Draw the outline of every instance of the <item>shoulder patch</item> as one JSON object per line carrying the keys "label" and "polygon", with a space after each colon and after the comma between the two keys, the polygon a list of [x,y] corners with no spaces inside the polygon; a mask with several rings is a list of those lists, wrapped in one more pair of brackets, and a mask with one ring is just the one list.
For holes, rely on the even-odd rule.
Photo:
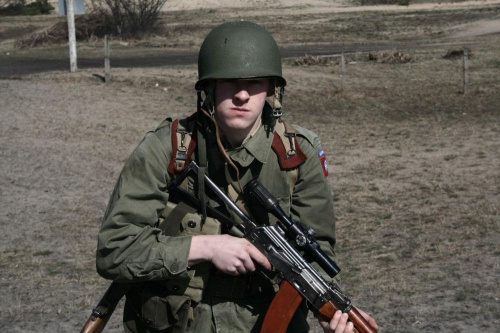
{"label": "shoulder patch", "polygon": [[328,164],[326,159],[326,155],[323,149],[322,149],[318,152],[318,156],[320,160],[321,164],[325,177],[329,176],[328,175]]}

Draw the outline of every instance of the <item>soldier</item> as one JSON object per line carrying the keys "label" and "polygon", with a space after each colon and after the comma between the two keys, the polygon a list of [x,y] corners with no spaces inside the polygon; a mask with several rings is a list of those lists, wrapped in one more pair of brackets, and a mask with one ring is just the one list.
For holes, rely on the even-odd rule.
{"label": "soldier", "polygon": [[[200,175],[207,174],[231,197],[260,223],[273,223],[273,218],[245,197],[242,190],[245,184],[255,177],[280,201],[281,207],[295,219],[317,230],[316,238],[328,255],[334,258],[335,232],[331,191],[326,177],[328,173],[326,161],[319,138],[310,131],[298,126],[292,126],[281,119],[281,105],[286,82],[282,75],[281,58],[277,44],[267,30],[253,23],[238,21],[220,25],[210,32],[201,46],[198,65],[199,79],[195,86],[198,93],[198,110],[189,118],[174,121],[167,119],[147,134],[126,162],[111,197],[99,235],[97,253],[97,268],[100,276],[117,281],[135,283],[127,294],[123,320],[125,332],[258,332],[277,288],[255,271],[258,265],[269,271],[272,267],[268,260],[246,239],[232,236],[224,225],[207,215],[203,205],[196,209],[182,203],[172,201],[166,188],[185,168],[191,160],[196,160],[200,167]],[[181,185],[203,202],[219,205],[196,177],[190,177]],[[319,320],[325,332],[352,332],[352,325],[347,322],[347,316],[337,313],[330,322]],[[293,318],[289,328],[290,332],[307,332],[309,328],[306,318],[307,309],[304,303]]]}

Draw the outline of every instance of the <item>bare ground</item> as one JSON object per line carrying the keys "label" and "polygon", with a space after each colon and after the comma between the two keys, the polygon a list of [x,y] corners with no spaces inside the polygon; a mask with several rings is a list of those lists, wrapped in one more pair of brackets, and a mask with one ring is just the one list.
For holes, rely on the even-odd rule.
{"label": "bare ground", "polygon": [[[295,66],[294,60],[286,61],[284,70],[288,83],[285,106],[288,118],[320,134],[328,157],[338,223],[339,263],[343,270],[343,287],[357,305],[371,313],[385,332],[497,332],[500,316],[499,295],[500,167],[500,51],[498,34],[474,37],[470,71],[470,93],[462,95],[461,59],[444,60],[448,47],[403,51],[412,61],[396,65],[392,52],[375,53],[376,61],[369,61],[366,53],[350,54],[346,90],[340,91],[340,68],[336,60],[319,65]],[[112,83],[105,85],[93,76],[100,68],[82,70],[75,74],[58,71],[33,75],[3,75],[0,81],[0,267],[0,332],[69,332],[78,330],[109,283],[95,274],[94,259],[97,233],[106,204],[123,162],[147,130],[167,116],[178,117],[190,114],[195,108],[193,85],[196,79],[196,67],[191,65],[157,68],[114,68]],[[439,31],[455,32],[464,23],[498,18],[498,8],[464,11],[454,10],[428,14],[384,14],[383,20],[375,21],[377,15],[366,12],[366,24],[380,27],[371,33],[376,40],[405,41],[418,34],[402,24],[418,26],[422,34],[442,42]],[[321,23],[326,16],[312,16],[313,28],[304,32],[299,29],[300,19],[288,32],[276,25],[270,25],[285,45],[301,45],[316,33],[317,43],[334,44],[326,35],[332,31],[339,35],[349,30]],[[203,21],[198,29],[191,24],[195,12],[177,12],[179,31],[174,30],[161,51],[175,49],[192,50],[190,35],[196,45],[211,24]],[[353,24],[344,38],[354,43],[366,40],[361,34],[370,27],[353,29],[364,17],[357,14],[344,24]],[[2,43],[2,54],[24,52],[35,59],[37,52],[59,54],[56,48],[20,51]],[[108,332],[121,332],[119,309],[108,325]],[[154,50],[159,37],[143,45],[133,41],[126,47]],[[90,43],[82,46],[91,52],[98,47]],[[288,23],[299,18],[286,16],[283,22]],[[462,36],[457,43],[471,42]]]}

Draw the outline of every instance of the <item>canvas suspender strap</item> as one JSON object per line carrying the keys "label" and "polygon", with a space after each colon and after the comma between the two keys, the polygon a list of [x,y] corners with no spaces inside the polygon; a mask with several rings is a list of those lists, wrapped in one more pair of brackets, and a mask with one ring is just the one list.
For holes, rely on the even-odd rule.
{"label": "canvas suspender strap", "polygon": [[[292,193],[299,176],[298,167],[305,162],[307,158],[300,148],[296,136],[296,130],[291,124],[285,121],[280,118],[276,123],[274,136],[272,144],[272,149],[277,155],[281,169],[286,171],[289,177],[290,183],[290,193]],[[204,141],[203,137],[194,139],[194,131],[201,135],[195,128],[190,132],[183,123],[176,119],[172,124],[172,137],[172,158],[168,168],[168,172],[175,177],[181,173],[189,164],[194,151],[197,145],[197,141]],[[200,167],[202,166],[202,157],[206,157],[206,149],[199,149]],[[233,198],[234,200],[238,197],[236,189],[232,188],[233,194],[237,194]],[[193,119],[194,115],[188,118],[188,122]]]}
{"label": "canvas suspender strap", "polygon": [[233,186],[231,177],[229,171],[228,165],[224,163],[224,169],[227,186],[229,196],[236,205],[246,214],[251,217],[252,217],[251,213],[248,211],[240,194],[234,186]]}
{"label": "canvas suspender strap", "polygon": [[296,132],[294,127],[287,122],[279,118],[275,126],[275,132],[272,145],[272,148],[278,156],[279,163],[281,168],[287,171],[290,181],[290,193],[292,193],[299,176],[298,171],[298,167],[305,162],[307,158],[300,148],[300,147],[296,138]]}
{"label": "canvas suspender strap", "polygon": [[[182,173],[189,164],[191,162],[191,158],[196,147],[196,141],[193,137],[193,132],[197,132],[195,127],[191,132],[177,119],[172,123],[171,130],[172,152],[172,157],[169,165],[167,169],[169,173],[175,177]],[[187,119],[189,121],[191,117]]]}
{"label": "canvas suspender strap", "polygon": [[206,220],[207,216],[206,206],[207,198],[205,194],[205,184],[204,177],[207,172],[208,167],[207,160],[206,137],[205,138],[207,125],[205,117],[201,116],[197,118],[197,126],[201,129],[197,131],[198,149],[197,147],[198,155],[198,162],[199,166],[198,171],[198,198],[200,202],[200,208],[202,216],[201,224],[202,228]]}

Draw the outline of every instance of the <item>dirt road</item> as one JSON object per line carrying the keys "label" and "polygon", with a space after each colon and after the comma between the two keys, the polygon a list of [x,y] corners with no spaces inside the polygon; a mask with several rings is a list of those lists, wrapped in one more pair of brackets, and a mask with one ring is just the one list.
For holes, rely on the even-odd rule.
{"label": "dirt road", "polygon": [[[161,50],[154,52],[150,50],[133,49],[128,51],[121,51],[119,55],[112,57],[111,62],[113,68],[149,68],[186,65],[192,65],[197,63],[197,53],[169,54]],[[433,43],[417,45],[413,44],[360,45],[324,46],[293,49],[285,49],[281,51],[283,58],[303,57],[307,55],[313,56],[332,55],[338,55],[342,53],[348,53],[379,51],[410,50],[429,48],[441,48],[445,47],[454,48],[459,48],[465,45],[470,47],[474,43]],[[0,78],[6,78],[53,71],[63,71],[67,70],[69,61],[67,55],[59,53],[53,58],[43,58],[39,54],[23,56],[0,56]],[[78,59],[78,68],[82,69],[103,67],[103,60],[102,56],[96,56],[92,57],[80,56]]]}

